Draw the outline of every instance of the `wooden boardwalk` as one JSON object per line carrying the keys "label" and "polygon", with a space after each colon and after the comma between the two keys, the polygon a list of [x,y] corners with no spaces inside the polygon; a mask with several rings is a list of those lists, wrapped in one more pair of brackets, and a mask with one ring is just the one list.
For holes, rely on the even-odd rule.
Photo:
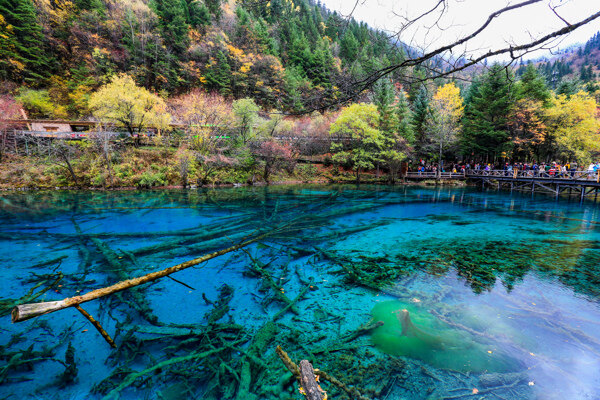
{"label": "wooden boardwalk", "polygon": [[[438,174],[435,172],[420,172],[410,171],[406,174],[405,178],[411,180],[434,180],[438,178]],[[457,179],[459,180],[464,179],[467,177],[465,173],[461,172],[441,172],[441,179],[447,180],[450,179]]]}
{"label": "wooden boardwalk", "polygon": [[489,186],[510,190],[535,193],[542,192],[555,195],[557,198],[561,194],[580,197],[581,200],[592,195],[597,199],[600,188],[600,171],[578,171],[558,172],[536,171],[506,171],[502,170],[480,171],[471,170],[465,174],[465,178],[480,183],[482,187]]}
{"label": "wooden boardwalk", "polygon": [[578,196],[581,200],[592,196],[597,199],[600,188],[600,171],[579,171],[557,172],[535,171],[510,171],[498,170],[482,171],[471,170],[459,173],[443,172],[440,178],[436,172],[407,172],[406,180],[434,180],[439,178],[445,180],[467,180],[479,185],[483,188],[488,187],[513,191],[537,193],[539,192],[553,195],[557,197],[561,195]]}

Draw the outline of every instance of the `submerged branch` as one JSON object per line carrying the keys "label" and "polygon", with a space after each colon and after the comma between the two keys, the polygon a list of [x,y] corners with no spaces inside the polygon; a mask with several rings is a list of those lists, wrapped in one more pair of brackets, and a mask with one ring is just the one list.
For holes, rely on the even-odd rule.
{"label": "submerged branch", "polygon": [[230,247],[168,268],[139,277],[122,281],[108,287],[97,289],[80,296],[76,296],[58,301],[40,303],[24,304],[16,306],[12,311],[12,322],[20,322],[46,314],[74,306],[128,289],[157,280],[174,273],[199,264],[227,253],[240,249],[264,238],[270,234],[266,233],[254,238]]}

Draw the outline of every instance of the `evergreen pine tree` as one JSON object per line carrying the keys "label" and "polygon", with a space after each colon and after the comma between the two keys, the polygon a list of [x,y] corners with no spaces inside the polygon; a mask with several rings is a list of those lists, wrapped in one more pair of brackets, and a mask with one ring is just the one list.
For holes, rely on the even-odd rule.
{"label": "evergreen pine tree", "polygon": [[10,78],[16,81],[24,80],[33,83],[46,77],[48,72],[48,60],[44,53],[41,28],[36,19],[36,10],[31,0],[0,0],[0,16],[3,16],[4,24],[0,23],[0,33],[6,43],[6,47],[0,47],[0,54],[2,58],[0,65],[9,63],[9,69],[5,72],[0,72],[0,77],[4,74],[6,78]]}
{"label": "evergreen pine tree", "polygon": [[210,13],[214,16],[217,21],[219,21],[222,15],[221,2],[221,0],[204,0],[204,4],[208,9]]}
{"label": "evergreen pine tree", "polygon": [[231,94],[231,68],[228,62],[228,60],[225,54],[222,50],[219,50],[216,55],[216,59],[212,60],[211,61],[204,76],[210,89],[218,90],[222,95],[226,96]]}
{"label": "evergreen pine tree", "polygon": [[382,78],[376,82],[373,88],[374,93],[373,102],[377,107],[379,114],[379,129],[384,135],[388,135],[395,131],[396,125],[397,125],[394,113],[392,109],[392,105],[394,101],[394,88],[392,82],[388,79]]}
{"label": "evergreen pine tree", "polygon": [[413,114],[409,107],[405,92],[401,88],[398,94],[398,102],[396,106],[397,130],[399,135],[405,139],[408,144],[414,144],[415,138],[413,127]]}
{"label": "evergreen pine tree", "polygon": [[488,161],[492,161],[505,150],[509,139],[509,135],[507,119],[509,115],[515,98],[510,70],[507,72],[500,64],[494,64],[486,74],[481,77],[480,81],[474,82],[469,89],[463,121],[463,132],[461,138],[462,147],[466,154],[474,153],[474,155],[483,157]]}
{"label": "evergreen pine tree", "polygon": [[415,138],[416,147],[420,149],[426,148],[427,135],[426,131],[427,127],[427,123],[430,113],[429,98],[427,90],[425,86],[422,86],[418,92],[413,102],[413,111],[412,126]]}
{"label": "evergreen pine tree", "polygon": [[560,81],[556,91],[557,94],[563,94],[569,97],[579,92],[582,88],[581,82],[577,79],[565,79]]}
{"label": "evergreen pine tree", "polygon": [[530,64],[526,68],[517,86],[517,99],[523,99],[525,98],[540,101],[546,105],[547,105],[551,97],[551,93],[548,87],[544,77],[540,75],[536,67]]}
{"label": "evergreen pine tree", "polygon": [[161,34],[167,46],[177,54],[182,55],[187,48],[189,43],[188,34],[188,25],[186,19],[185,11],[187,7],[184,0],[155,0],[154,5],[155,11],[159,18],[159,25],[161,29]]}
{"label": "evergreen pine tree", "polygon": [[186,8],[186,22],[194,28],[200,28],[204,26],[210,25],[210,13],[207,7],[203,4],[202,4],[197,0],[185,0]]}
{"label": "evergreen pine tree", "polygon": [[359,54],[359,48],[360,44],[352,32],[352,31],[348,30],[344,35],[340,43],[340,56],[348,62],[350,63],[355,62]]}

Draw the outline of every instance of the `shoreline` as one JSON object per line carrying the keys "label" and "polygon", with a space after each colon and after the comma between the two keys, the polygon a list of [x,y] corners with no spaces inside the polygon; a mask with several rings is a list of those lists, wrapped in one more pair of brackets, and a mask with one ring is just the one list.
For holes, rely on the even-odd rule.
{"label": "shoreline", "polygon": [[158,186],[147,188],[131,186],[111,187],[77,187],[73,186],[55,187],[18,187],[10,188],[0,187],[0,192],[22,192],[45,191],[133,191],[170,190],[180,189],[191,190],[220,188],[251,187],[280,186],[285,185],[333,185],[337,184],[360,185],[404,186],[473,186],[464,181],[457,180],[447,181],[442,181],[432,184],[426,181],[418,181],[396,182],[392,184],[382,181],[368,181],[357,183],[354,181],[342,181],[320,180],[303,181],[299,180],[288,180],[284,181],[276,181],[268,183],[261,181],[253,183],[221,183],[209,185],[188,185],[185,187],[182,185],[174,185]]}

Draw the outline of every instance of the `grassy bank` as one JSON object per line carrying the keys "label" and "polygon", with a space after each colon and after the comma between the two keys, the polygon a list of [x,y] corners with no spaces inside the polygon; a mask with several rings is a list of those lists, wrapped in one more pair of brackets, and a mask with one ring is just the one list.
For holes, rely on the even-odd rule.
{"label": "grassy bank", "polygon": [[[138,189],[164,187],[190,187],[239,185],[258,185],[286,183],[356,183],[356,175],[354,171],[331,165],[299,163],[284,168],[271,170],[268,176],[268,181],[264,179],[265,162],[257,161],[250,163],[234,163],[230,165],[211,166],[190,158],[188,154],[175,148],[129,147],[106,158],[94,153],[86,152],[75,157],[61,159],[54,157],[5,155],[0,166],[0,190],[73,188],[88,189]],[[367,184],[388,184],[388,176],[382,172],[379,176],[373,171],[368,171],[360,175],[360,182]],[[434,185],[438,184],[451,185],[464,185],[463,181],[436,182],[432,180],[409,184]]]}

